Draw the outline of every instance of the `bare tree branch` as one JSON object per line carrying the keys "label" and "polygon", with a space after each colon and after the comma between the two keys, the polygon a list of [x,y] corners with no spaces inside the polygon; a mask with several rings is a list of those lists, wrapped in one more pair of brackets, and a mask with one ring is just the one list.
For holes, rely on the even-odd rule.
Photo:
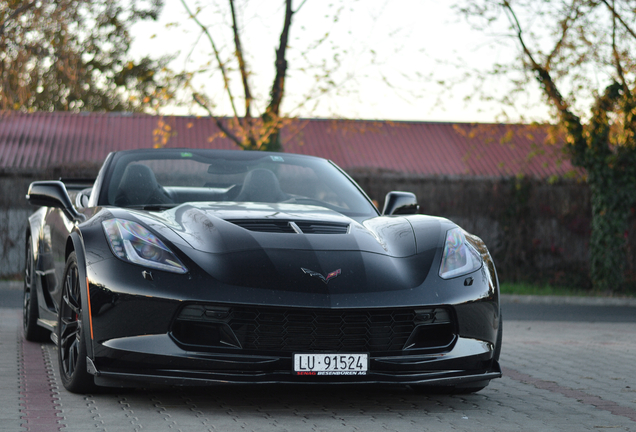
{"label": "bare tree branch", "polygon": [[[280,111],[285,90],[285,82],[288,65],[286,57],[289,41],[293,15],[306,4],[306,0],[299,0],[299,6],[294,10],[292,6],[294,0],[285,0],[285,9],[284,20],[279,39],[279,44],[275,52],[275,76],[270,88],[268,104],[262,112],[253,117],[256,108],[250,84],[250,70],[242,40],[240,21],[241,11],[237,7],[235,0],[228,0],[232,23],[232,34],[234,45],[233,55],[237,58],[238,67],[236,71],[222,61],[221,54],[210,33],[211,27],[206,27],[188,7],[185,0],[180,0],[186,11],[202,31],[202,35],[206,36],[213,51],[225,85],[225,90],[230,99],[234,116],[230,122],[221,122],[213,116],[209,105],[201,95],[195,94],[194,99],[195,103],[204,108],[211,117],[215,118],[221,131],[238,145],[245,149],[278,151],[282,149],[280,145],[280,130],[289,122],[288,118],[281,117]],[[240,73],[245,99],[245,113],[241,118],[236,108],[237,103],[230,89],[230,75],[236,72]]]}
{"label": "bare tree branch", "polygon": [[210,117],[214,119],[217,126],[220,130],[239,146],[243,147],[243,143],[241,139],[235,135],[232,131],[224,125],[219,118],[212,113],[208,106],[197,93],[193,93],[193,100],[207,112]]}
{"label": "bare tree branch", "polygon": [[34,6],[35,6],[36,2],[37,1],[32,1],[32,2],[24,4],[21,6],[15,9],[14,12],[9,15],[5,21],[0,24],[0,35],[3,35],[7,22],[17,18],[17,16]]}
{"label": "bare tree branch", "polygon": [[247,66],[245,62],[243,52],[235,9],[234,0],[229,0],[232,19],[232,27],[235,45],[235,53],[239,66],[245,98],[245,113],[243,119],[236,119],[245,126],[243,128],[246,133],[246,138],[252,148],[257,146],[253,131],[253,125],[251,111],[251,107],[252,97],[248,80],[248,75]]}
{"label": "bare tree branch", "polygon": [[525,55],[530,63],[531,70],[535,73],[547,96],[556,107],[564,125],[570,135],[569,144],[574,147],[579,148],[584,148],[587,144],[584,137],[583,128],[580,118],[570,111],[568,104],[564,99],[553,80],[549,72],[546,68],[535,61],[534,57],[524,41],[522,29],[517,17],[508,0],[503,0],[502,5],[507,13],[508,18],[515,30],[519,42]]}
{"label": "bare tree branch", "polygon": [[522,29],[517,17],[508,0],[504,0],[502,4],[504,7],[508,17],[515,30],[517,38],[521,46],[523,51],[530,63],[531,69],[537,74],[537,78],[545,90],[548,97],[553,101],[560,112],[564,111],[568,111],[568,105],[554,83],[547,69],[534,60],[534,56],[527,46],[523,37]]}
{"label": "bare tree branch", "polygon": [[242,79],[245,96],[245,117],[249,120],[251,117],[251,106],[252,98],[248,81],[248,74],[246,64],[244,58],[242,45],[240,39],[240,35],[234,5],[234,0],[229,0],[232,19],[232,27],[234,36],[235,48],[235,54],[237,58]]}
{"label": "bare tree branch", "polygon": [[612,51],[614,59],[617,74],[622,86],[623,90],[628,94],[630,94],[630,89],[625,77],[623,67],[622,68],[620,53],[619,53],[616,41],[616,35],[617,27],[616,23],[617,19],[616,15],[613,15],[612,24]]}
{"label": "bare tree branch", "polygon": [[551,64],[553,59],[560,51],[566,39],[568,32],[571,27],[571,23],[577,20],[580,15],[580,9],[573,6],[578,2],[575,0],[571,3],[575,13],[573,18],[569,14],[561,23],[561,27],[562,31],[560,39],[557,42],[554,48],[551,52],[547,57],[546,62],[546,68],[549,70]]}
{"label": "bare tree branch", "polygon": [[[617,38],[617,17],[614,13],[612,22],[613,26],[612,31],[612,51],[616,68],[617,74],[621,83],[621,87],[625,95],[622,102],[623,104],[623,116],[625,135],[633,139],[634,130],[636,129],[634,123],[636,120],[636,116],[634,116],[633,107],[634,107],[633,96],[629,85],[626,79],[622,65],[620,52],[619,54],[616,38]],[[612,8],[614,8],[614,0],[612,2]]]}
{"label": "bare tree branch", "polygon": [[234,116],[237,120],[239,116],[235,104],[234,97],[232,94],[228,74],[219,52],[207,27],[201,23],[199,19],[191,11],[185,1],[186,0],[181,0],[182,4],[190,16],[201,29],[207,37],[210,44],[213,50],[220,69],[221,71],[224,83],[225,89],[228,95]]}
{"label": "bare tree branch", "polygon": [[287,67],[287,62],[285,56],[289,38],[289,32],[291,24],[293,12],[292,7],[292,0],[286,0],[286,9],[283,29],[280,38],[280,44],[278,49],[276,52],[276,59],[275,63],[276,69],[276,74],[271,91],[271,100],[266,112],[278,115],[280,111],[280,107],[284,93],[284,86]]}
{"label": "bare tree branch", "polygon": [[303,0],[301,4],[298,6],[294,12],[295,13],[296,13],[303,7],[307,0]]}
{"label": "bare tree branch", "polygon": [[607,0],[601,0],[601,2],[605,4],[607,7],[612,13],[615,18],[619,20],[619,21],[628,32],[630,35],[636,39],[636,34],[623,19],[619,13],[616,10],[613,4],[611,5],[609,4]]}

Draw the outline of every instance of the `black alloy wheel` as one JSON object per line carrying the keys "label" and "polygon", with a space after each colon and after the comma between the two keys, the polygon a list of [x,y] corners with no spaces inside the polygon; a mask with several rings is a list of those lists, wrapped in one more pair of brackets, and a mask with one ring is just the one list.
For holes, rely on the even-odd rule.
{"label": "black alloy wheel", "polygon": [[36,342],[44,342],[50,339],[50,332],[37,324],[38,316],[38,303],[37,292],[35,282],[35,270],[33,250],[30,236],[27,240],[26,255],[26,262],[24,276],[23,309],[23,322],[24,336],[26,340]]}
{"label": "black alloy wheel", "polygon": [[58,323],[57,327],[58,337],[58,355],[60,374],[64,387],[69,391],[76,393],[89,393],[95,390],[94,377],[87,372],[86,353],[86,344],[85,340],[81,298],[81,288],[76,255],[73,251],[69,257],[66,264],[61,302],[58,314]]}

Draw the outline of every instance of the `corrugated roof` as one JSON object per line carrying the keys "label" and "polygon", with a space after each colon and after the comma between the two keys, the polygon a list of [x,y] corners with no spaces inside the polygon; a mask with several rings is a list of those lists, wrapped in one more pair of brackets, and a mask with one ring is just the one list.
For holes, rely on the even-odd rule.
{"label": "corrugated roof", "polygon": [[[570,172],[573,166],[563,158],[560,145],[546,145],[547,127],[519,125],[310,119],[295,119],[282,132],[284,151],[318,156],[330,159],[346,170],[369,169],[410,173],[420,175],[506,177],[522,174],[530,177],[545,178]],[[165,147],[179,147],[233,149],[237,148],[229,139],[222,137],[213,119],[200,117],[174,116],[159,116],[119,113],[23,113],[5,112],[0,115],[0,170],[4,172],[51,168],[57,166],[82,163],[100,163],[110,151],[139,148],[153,148],[156,143],[166,140]]]}

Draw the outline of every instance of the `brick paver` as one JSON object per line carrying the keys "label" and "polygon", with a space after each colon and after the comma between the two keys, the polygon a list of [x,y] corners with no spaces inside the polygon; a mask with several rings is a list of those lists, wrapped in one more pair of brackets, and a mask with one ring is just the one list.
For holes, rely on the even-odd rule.
{"label": "brick paver", "polygon": [[[49,371],[50,387],[56,395],[62,431],[237,431],[507,431],[636,431],[636,324],[507,321],[505,325],[502,361],[505,375],[478,394],[463,396],[419,395],[404,387],[380,386],[223,386],[175,389],[118,391],[97,395],[77,395],[66,392],[61,386],[56,365],[56,348],[50,344],[43,345],[43,356],[55,365]],[[20,366],[21,338],[20,313],[14,309],[0,309],[0,431],[27,431],[22,426],[26,412],[20,404]]]}

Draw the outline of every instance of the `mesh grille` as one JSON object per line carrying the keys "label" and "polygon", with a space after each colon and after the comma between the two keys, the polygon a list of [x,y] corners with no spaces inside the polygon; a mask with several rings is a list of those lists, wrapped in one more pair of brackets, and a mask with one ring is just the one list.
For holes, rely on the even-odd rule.
{"label": "mesh grille", "polygon": [[[236,306],[189,305],[182,309],[173,328],[173,336],[183,344],[201,346],[235,346],[247,350],[266,352],[289,353],[306,351],[355,352],[385,353],[398,352],[412,348],[442,349],[454,339],[454,327],[448,310],[444,308],[409,309],[333,310]],[[215,334],[218,340],[210,342],[209,334]]]}
{"label": "mesh grille", "polygon": [[229,324],[244,348],[265,351],[276,351],[289,352],[306,350],[357,351],[390,351],[401,350],[414,328],[414,313],[389,311],[380,312],[302,311],[297,312],[262,309],[234,308]]}

